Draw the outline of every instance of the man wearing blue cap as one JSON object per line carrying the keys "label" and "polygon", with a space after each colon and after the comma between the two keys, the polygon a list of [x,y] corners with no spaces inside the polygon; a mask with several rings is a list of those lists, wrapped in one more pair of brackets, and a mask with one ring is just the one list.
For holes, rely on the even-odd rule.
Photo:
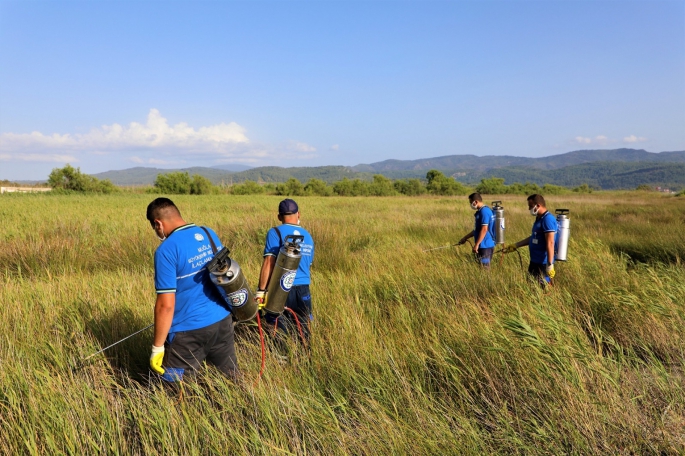
{"label": "man wearing blue cap", "polygon": [[[285,237],[289,235],[302,235],[304,239],[300,246],[302,256],[291,288],[285,306],[295,312],[302,327],[305,338],[309,338],[309,324],[312,317],[312,307],[310,291],[310,269],[314,256],[314,242],[310,234],[300,226],[300,213],[297,203],[291,199],[285,199],[279,203],[278,218],[281,223],[280,227],[274,227],[269,230],[266,236],[263,264],[261,270],[258,289],[255,298],[260,304],[264,302],[265,294],[278,254],[284,242]],[[267,323],[278,326],[278,329],[286,332],[296,324],[291,312],[286,311],[278,317],[267,313],[266,319]]]}

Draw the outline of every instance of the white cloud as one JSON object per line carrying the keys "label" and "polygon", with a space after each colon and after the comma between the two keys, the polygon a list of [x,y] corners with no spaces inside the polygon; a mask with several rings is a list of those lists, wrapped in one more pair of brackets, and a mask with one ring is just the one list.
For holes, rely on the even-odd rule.
{"label": "white cloud", "polygon": [[129,161],[137,164],[146,165],[180,165],[185,164],[185,160],[167,160],[155,158],[143,158],[136,156],[127,157]]}
{"label": "white cloud", "polygon": [[599,145],[605,145],[612,142],[614,142],[604,135],[599,135],[593,138],[589,137],[585,137],[579,136],[575,137],[573,142],[586,145],[592,144]]}
{"label": "white cloud", "polygon": [[333,151],[338,151],[339,149],[339,145],[337,144],[331,145],[329,149]]}
{"label": "white cloud", "polygon": [[24,154],[16,153],[10,154],[4,153],[0,155],[0,161],[10,161],[33,162],[43,162],[66,163],[71,163],[78,162],[77,158],[71,155],[51,154],[38,154],[40,153]]}
{"label": "white cloud", "polygon": [[315,152],[316,148],[310,145],[303,142],[295,141],[290,141],[290,142],[287,147],[290,150],[298,152]]}
{"label": "white cloud", "polygon": [[638,137],[634,135],[629,135],[631,136],[624,137],[623,140],[624,142],[629,143],[634,143],[647,141],[647,138],[645,137]]}
{"label": "white cloud", "polygon": [[195,129],[184,122],[171,126],[157,109],[151,109],[148,115],[146,124],[132,122],[127,127],[116,123],[95,128],[84,134],[56,134],[48,135],[35,131],[28,134],[0,133],[0,148],[4,150],[17,151],[56,149],[63,151],[95,151],[99,154],[109,150],[155,150],[165,148],[183,149],[196,152],[224,152],[239,144],[245,144],[249,142],[244,128],[234,122],[214,125]]}
{"label": "white cloud", "polygon": [[167,165],[232,162],[238,161],[254,165],[267,164],[315,157],[317,148],[305,142],[292,140],[276,144],[262,144],[251,141],[247,136],[245,128],[234,122],[197,127],[191,127],[184,121],[171,126],[157,109],[150,109],[145,124],[134,122],[124,125],[116,123],[95,128],[86,133],[79,134],[65,133],[46,134],[36,131],[26,134],[0,133],[0,160],[20,162],[34,161],[57,162],[97,161],[97,156],[108,155],[110,163],[124,161],[140,164]]}

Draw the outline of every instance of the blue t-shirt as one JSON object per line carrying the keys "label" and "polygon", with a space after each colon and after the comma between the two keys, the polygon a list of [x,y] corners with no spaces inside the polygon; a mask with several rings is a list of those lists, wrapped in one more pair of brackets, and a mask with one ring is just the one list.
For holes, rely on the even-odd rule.
{"label": "blue t-shirt", "polygon": [[283,245],[283,241],[287,235],[303,235],[304,239],[301,245],[301,253],[302,257],[299,264],[293,284],[294,286],[301,285],[310,285],[310,268],[314,258],[314,242],[310,234],[299,225],[283,224],[278,227],[280,234],[280,238],[275,228],[271,228],[267,234],[265,243],[264,256],[278,256],[280,249]]}
{"label": "blue t-shirt", "polygon": [[[222,297],[211,281],[205,265],[214,255],[211,245],[204,230],[190,223],[175,229],[157,249],[154,258],[156,294],[175,293],[175,308],[170,333],[199,329],[215,323],[227,317],[230,313]],[[212,230],[208,229],[216,245],[218,251],[222,246],[218,237]]]}
{"label": "blue t-shirt", "polygon": [[488,206],[484,205],[474,215],[475,219],[474,242],[477,242],[483,225],[487,225],[488,229],[480,245],[480,248],[495,248],[495,217],[493,211]]}
{"label": "blue t-shirt", "polygon": [[531,239],[530,237],[529,245],[530,261],[534,263],[543,264],[548,264],[546,241],[545,233],[554,232],[555,234],[555,252],[556,250],[556,245],[558,226],[556,219],[548,210],[544,215],[537,219],[533,225]]}

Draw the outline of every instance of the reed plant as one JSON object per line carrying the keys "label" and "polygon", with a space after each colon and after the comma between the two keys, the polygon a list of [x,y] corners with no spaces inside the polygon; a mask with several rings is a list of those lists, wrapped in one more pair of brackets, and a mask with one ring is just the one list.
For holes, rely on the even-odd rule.
{"label": "reed plant", "polygon": [[[268,350],[264,377],[255,384],[260,367],[260,349],[253,324],[237,327],[236,344],[243,377],[233,383],[207,368],[196,382],[185,383],[179,392],[167,390],[148,374],[151,331],[144,332],[83,363],[82,358],[152,323],[154,296],[152,256],[158,243],[144,215],[151,196],[129,193],[106,195],[2,195],[0,203],[0,453],[15,454],[676,454],[685,452],[685,267],[685,199],[640,192],[600,193],[548,196],[549,208],[570,208],[572,229],[568,261],[558,265],[555,286],[543,290],[529,280],[516,255],[496,255],[489,273],[476,264],[467,246],[424,252],[429,247],[452,244],[473,227],[466,197],[392,197],[386,198],[298,197],[303,223],[317,243],[312,285],[314,316],[310,357],[293,341],[290,362],[283,364]],[[277,196],[173,196],[186,220],[214,228],[255,287],[266,231],[276,223]],[[508,242],[527,237],[532,223],[523,196],[501,195],[506,212]]]}

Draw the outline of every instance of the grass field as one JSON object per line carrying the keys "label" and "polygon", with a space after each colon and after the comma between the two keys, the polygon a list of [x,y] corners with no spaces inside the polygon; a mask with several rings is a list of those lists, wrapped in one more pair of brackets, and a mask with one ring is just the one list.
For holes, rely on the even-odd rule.
{"label": "grass field", "polygon": [[[199,382],[186,384],[181,398],[148,381],[147,361],[153,332],[147,331],[78,366],[81,358],[151,323],[154,300],[152,257],[158,242],[144,216],[150,195],[123,194],[104,196],[2,195],[0,203],[0,452],[11,454],[675,454],[685,450],[685,199],[640,192],[549,196],[549,207],[571,209],[569,261],[557,267],[556,287],[544,292],[529,282],[515,254],[496,258],[490,275],[478,269],[467,246],[422,253],[422,249],[454,243],[471,228],[473,217],[465,197],[298,198],[304,225],[317,243],[312,289],[315,316],[311,359],[300,354],[284,366],[267,353],[265,377],[253,387],[260,365],[260,348],[252,328],[241,329],[235,339],[244,379],[236,385],[208,369]],[[215,228],[255,287],[266,232],[274,223],[278,197],[182,196],[174,199],[186,220]],[[504,196],[509,243],[527,237],[533,220],[522,196]]]}

